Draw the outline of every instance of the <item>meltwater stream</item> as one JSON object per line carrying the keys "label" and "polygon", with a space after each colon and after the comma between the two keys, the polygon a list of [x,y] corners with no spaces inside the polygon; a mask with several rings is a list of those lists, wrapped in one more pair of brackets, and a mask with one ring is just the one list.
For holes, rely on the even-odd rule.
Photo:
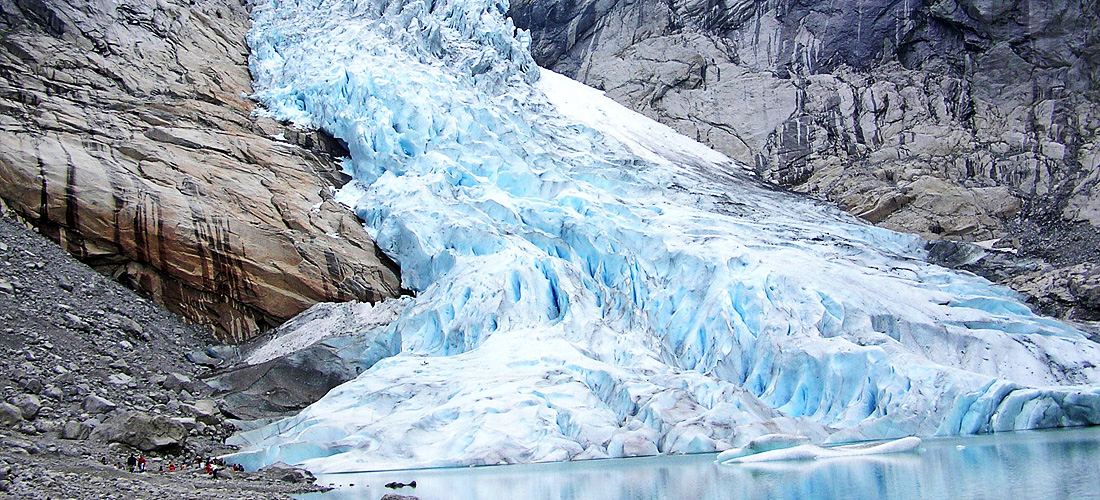
{"label": "meltwater stream", "polygon": [[763,185],[749,169],[603,97],[601,93],[536,67],[527,50],[527,35],[512,28],[503,0],[264,0],[255,5],[249,40],[255,95],[275,117],[326,130],[349,147],[346,170],[355,178],[335,196],[358,213],[381,248],[401,266],[403,285],[416,295],[380,308],[394,313],[392,322],[331,341],[365,370],[296,416],[234,437],[243,450],[231,459],[252,468],[278,461],[304,465],[315,472],[497,464],[719,451],[769,433],[799,434],[818,442],[961,434],[1100,423],[1100,348],[1068,325],[1032,314],[1014,293],[976,277],[927,264],[922,240],[868,225],[826,205]]}

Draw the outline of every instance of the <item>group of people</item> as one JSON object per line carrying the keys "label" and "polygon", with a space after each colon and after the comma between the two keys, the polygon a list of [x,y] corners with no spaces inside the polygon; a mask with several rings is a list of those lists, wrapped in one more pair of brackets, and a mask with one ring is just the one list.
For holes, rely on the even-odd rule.
{"label": "group of people", "polygon": [[[147,460],[143,455],[139,456],[132,454],[127,459],[125,465],[126,469],[130,472],[144,472],[146,469]],[[108,461],[106,456],[101,458],[101,463],[104,465],[108,465]],[[116,467],[120,469],[124,467],[122,462],[118,461]]]}
{"label": "group of people", "polygon": [[[245,469],[239,464],[228,465],[222,458],[207,458],[205,461],[204,472],[211,475],[215,478],[217,478],[217,472],[219,469],[228,467],[235,471],[242,471]],[[200,458],[198,463],[202,464],[203,460]]]}
{"label": "group of people", "polygon": [[[197,466],[202,467],[204,473],[209,474],[216,478],[218,470],[224,468],[230,468],[235,471],[244,471],[243,465],[237,464],[227,464],[222,458],[199,458],[197,461]],[[129,472],[146,472],[147,461],[144,455],[140,455],[130,454],[126,460],[125,467]],[[178,470],[187,470],[187,465],[184,463],[177,464],[171,461],[166,464],[168,465],[161,464],[159,468],[159,472],[174,472]],[[101,458],[102,465],[107,465],[108,461],[106,456]],[[119,461],[116,466],[120,469],[124,467],[123,463]]]}

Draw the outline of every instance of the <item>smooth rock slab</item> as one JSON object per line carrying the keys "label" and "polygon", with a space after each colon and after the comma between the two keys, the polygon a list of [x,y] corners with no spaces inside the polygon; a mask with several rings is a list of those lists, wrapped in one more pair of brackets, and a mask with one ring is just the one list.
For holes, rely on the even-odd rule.
{"label": "smooth rock slab", "polygon": [[87,395],[83,401],[82,408],[87,412],[93,414],[98,414],[107,413],[117,408],[116,404],[97,395]]}
{"label": "smooth rock slab", "polygon": [[111,417],[96,428],[91,434],[91,438],[109,442],[118,442],[127,444],[143,451],[165,450],[177,448],[183,445],[188,434],[185,426],[168,417],[159,415],[155,416],[147,413],[136,411],[128,411]]}

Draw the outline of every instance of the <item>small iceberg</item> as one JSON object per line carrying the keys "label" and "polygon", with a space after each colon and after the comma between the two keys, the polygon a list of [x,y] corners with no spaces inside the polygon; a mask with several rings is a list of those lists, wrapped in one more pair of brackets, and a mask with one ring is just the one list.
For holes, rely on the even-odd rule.
{"label": "small iceberg", "polygon": [[864,443],[831,447],[827,448],[811,444],[804,444],[792,447],[769,450],[750,455],[731,458],[723,461],[719,455],[719,463],[752,463],[786,461],[813,460],[911,452],[917,450],[923,442],[919,437],[906,437],[900,439],[884,442]]}
{"label": "small iceberg", "polygon": [[722,463],[737,458],[759,454],[765,452],[786,449],[811,443],[807,436],[787,434],[766,434],[753,439],[745,446],[724,451],[717,456],[716,461]]}

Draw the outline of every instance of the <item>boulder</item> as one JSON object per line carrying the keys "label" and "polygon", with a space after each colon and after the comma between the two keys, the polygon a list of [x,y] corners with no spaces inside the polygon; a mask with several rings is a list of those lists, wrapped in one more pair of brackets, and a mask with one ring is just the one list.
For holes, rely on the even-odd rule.
{"label": "boulder", "polygon": [[4,437],[2,440],[3,445],[14,448],[17,448],[23,450],[28,454],[33,455],[41,453],[43,450],[42,446],[37,443],[36,442],[24,439],[12,437]]}
{"label": "boulder", "polygon": [[0,425],[11,427],[15,426],[23,422],[23,413],[21,409],[9,403],[0,403]]}
{"label": "boulder", "polygon": [[266,467],[262,468],[259,472],[270,477],[273,477],[281,481],[296,483],[312,483],[316,478],[307,470],[291,466],[283,462],[277,462]]}
{"label": "boulder", "polygon": [[63,399],[64,393],[61,389],[56,386],[51,384],[44,387],[42,391],[42,395],[48,398],[59,401]]}
{"label": "boulder", "polygon": [[98,414],[107,413],[117,408],[116,404],[92,393],[84,398],[82,405],[83,410],[91,414]]}
{"label": "boulder", "polygon": [[173,372],[166,375],[164,379],[161,383],[162,387],[170,391],[178,392],[189,389],[193,383],[192,379],[185,375]]}
{"label": "boulder", "polygon": [[184,425],[166,416],[150,414],[138,411],[127,411],[114,415],[95,428],[90,437],[102,441],[123,443],[143,451],[171,450],[180,448],[185,442],[188,433]]}
{"label": "boulder", "polygon": [[13,398],[12,403],[21,410],[23,418],[27,420],[34,420],[38,414],[42,406],[40,399],[36,395],[24,394]]}
{"label": "boulder", "polygon": [[[41,379],[35,377],[26,380],[24,386],[27,391],[31,393],[38,393],[42,392],[44,387]],[[48,395],[44,393],[42,395]]]}
{"label": "boulder", "polygon": [[76,421],[68,421],[62,426],[60,436],[62,439],[75,440],[86,440],[99,424],[98,420],[90,419],[84,422]]}
{"label": "boulder", "polygon": [[337,349],[325,344],[318,344],[298,352],[255,365],[245,365],[219,374],[208,380],[225,403],[225,411],[235,419],[254,419],[288,415],[313,403],[334,387],[357,376],[356,362],[341,358]]}
{"label": "boulder", "polygon": [[206,424],[198,421],[192,417],[173,417],[174,421],[184,426],[185,429],[190,433],[193,431],[199,433],[203,432],[207,428]]}
{"label": "boulder", "polygon": [[115,373],[117,374],[112,374],[107,378],[107,382],[113,385],[121,385],[119,386],[129,385],[134,379],[130,376],[123,373]]}
{"label": "boulder", "polygon": [[209,425],[215,425],[221,420],[220,416],[221,412],[216,402],[208,399],[200,399],[186,405],[197,421]]}

